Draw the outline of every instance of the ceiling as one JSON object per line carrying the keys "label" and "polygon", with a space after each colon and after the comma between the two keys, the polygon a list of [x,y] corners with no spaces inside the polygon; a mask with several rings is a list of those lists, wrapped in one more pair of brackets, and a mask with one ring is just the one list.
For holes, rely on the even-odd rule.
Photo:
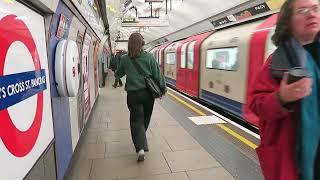
{"label": "ceiling", "polygon": [[[145,2],[145,0],[106,0],[107,15],[110,29],[111,39],[115,45],[118,43],[114,43],[116,39],[126,40],[132,32],[141,32],[145,39],[146,43],[150,42],[185,28],[205,19],[209,18],[228,9],[230,9],[249,0],[226,0],[222,2],[221,0],[167,0],[167,14],[166,11],[166,5],[165,0],[161,3],[152,2],[152,15],[157,17],[162,20],[168,19],[170,26],[166,27],[121,27],[121,18],[126,17],[136,17],[136,12],[138,17],[151,17],[151,4]],[[130,7],[136,7],[137,13],[134,8]]]}

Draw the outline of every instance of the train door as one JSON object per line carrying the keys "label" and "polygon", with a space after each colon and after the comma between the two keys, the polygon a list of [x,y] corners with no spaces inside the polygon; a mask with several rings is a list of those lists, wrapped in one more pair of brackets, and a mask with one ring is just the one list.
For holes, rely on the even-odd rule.
{"label": "train door", "polygon": [[199,46],[196,47],[195,44],[196,46],[197,41],[193,41],[188,44],[186,51],[187,58],[186,59],[187,62],[185,63],[187,64],[185,77],[186,93],[196,97],[198,96],[199,82],[199,52],[197,53],[194,52],[197,50],[199,51]]}
{"label": "train door", "polygon": [[184,80],[183,81],[184,86],[183,84],[184,89],[183,91],[192,96],[197,97],[199,96],[200,73],[200,48],[202,43],[206,38],[212,34],[212,32],[206,32],[201,34],[193,36],[188,38],[186,43],[184,44],[185,46],[185,55],[184,57],[181,53],[181,58],[185,57],[185,62],[180,61],[182,62],[180,63],[185,63],[186,65],[183,71],[185,71],[181,75]]}
{"label": "train door", "polygon": [[181,43],[183,44],[179,46],[177,50],[177,82],[176,84],[178,89],[181,91],[185,92],[187,88],[186,85],[186,66],[186,50],[188,43],[189,42],[184,42],[186,43]]}

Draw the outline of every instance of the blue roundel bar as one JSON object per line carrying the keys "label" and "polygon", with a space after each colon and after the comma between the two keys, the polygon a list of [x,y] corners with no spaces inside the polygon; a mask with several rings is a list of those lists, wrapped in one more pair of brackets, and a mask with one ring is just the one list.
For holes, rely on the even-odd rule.
{"label": "blue roundel bar", "polygon": [[46,74],[45,69],[40,69],[42,70],[24,72],[22,73],[13,74],[2,76],[0,76],[0,110],[3,110],[28,98],[33,96],[34,95],[47,89],[46,80]]}

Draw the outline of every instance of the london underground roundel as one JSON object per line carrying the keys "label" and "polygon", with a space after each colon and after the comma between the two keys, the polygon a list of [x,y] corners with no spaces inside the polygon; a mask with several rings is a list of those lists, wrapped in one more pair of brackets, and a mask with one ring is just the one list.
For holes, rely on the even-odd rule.
{"label": "london underground roundel", "polygon": [[2,10],[0,12],[0,167],[1,171],[0,175],[0,179],[23,179],[43,153],[53,139],[53,130],[49,76],[46,47],[44,20],[42,16],[17,2],[7,3],[0,1],[0,6]]}
{"label": "london underground roundel", "polygon": [[[20,157],[24,156],[29,153],[35,144],[38,136],[42,121],[43,107],[43,95],[42,91],[46,89],[45,70],[40,68],[41,66],[36,46],[28,29],[22,21],[16,21],[17,16],[13,15],[8,15],[0,20],[0,26],[10,29],[19,28],[21,33],[17,33],[13,31],[0,32],[3,36],[0,36],[0,77],[1,75],[0,83],[2,87],[2,93],[3,101],[0,105],[0,116],[2,120],[0,128],[0,137],[7,148],[13,155]],[[4,64],[6,60],[6,54],[11,44],[16,41],[20,41],[27,47],[32,57],[35,69],[36,70],[17,74],[4,76]],[[37,95],[37,107],[33,122],[30,128],[23,132],[16,128],[6,108],[32,96]],[[32,93],[24,93],[26,92],[30,92],[29,89],[33,89]]]}

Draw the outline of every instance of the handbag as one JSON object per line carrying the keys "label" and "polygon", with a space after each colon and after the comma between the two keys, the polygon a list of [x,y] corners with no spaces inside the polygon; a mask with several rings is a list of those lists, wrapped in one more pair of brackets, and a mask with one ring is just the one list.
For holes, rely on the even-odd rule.
{"label": "handbag", "polygon": [[132,60],[133,64],[138,72],[142,75],[144,76],[144,80],[145,80],[146,87],[151,94],[153,98],[160,98],[162,95],[161,91],[157,83],[154,83],[156,82],[152,79],[153,78],[149,76],[144,73],[142,69],[136,62],[136,60]]}

